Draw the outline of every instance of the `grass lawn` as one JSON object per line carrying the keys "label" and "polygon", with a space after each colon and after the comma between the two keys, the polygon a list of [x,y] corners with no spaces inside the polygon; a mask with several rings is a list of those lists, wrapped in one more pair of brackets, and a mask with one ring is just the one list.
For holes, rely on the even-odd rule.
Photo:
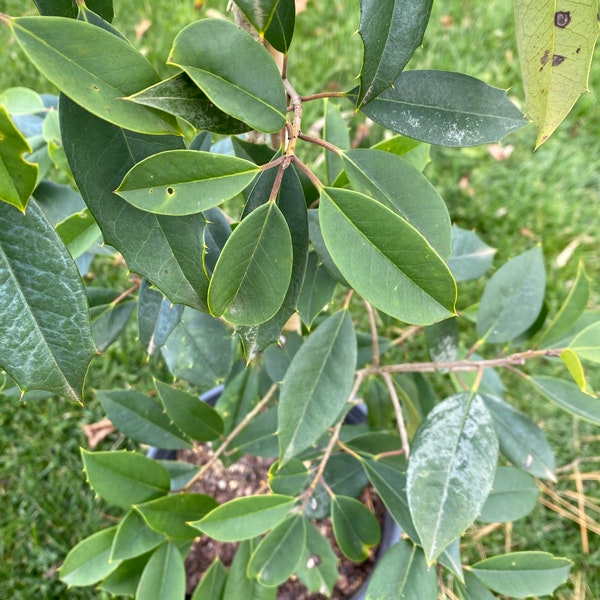
{"label": "grass lawn", "polygon": [[[543,244],[548,277],[548,304],[555,312],[574,278],[579,260],[583,260],[595,286],[592,304],[599,309],[600,251],[597,234],[600,224],[600,103],[595,92],[582,97],[557,133],[534,154],[535,133],[531,125],[504,140],[502,161],[494,158],[487,147],[461,149],[432,148],[426,173],[447,201],[453,221],[462,227],[475,229],[487,243],[497,248],[496,266],[539,242]],[[55,570],[71,546],[111,520],[110,509],[97,500],[85,484],[78,448],[87,444],[80,425],[99,420],[105,415],[91,393],[84,408],[51,398],[20,401],[17,396],[0,394],[0,598],[22,599],[105,598],[94,590],[67,590],[58,582]],[[513,24],[512,3],[496,0],[488,2],[466,0],[436,3],[423,48],[418,50],[409,67],[462,71],[509,91],[516,102],[523,104]],[[309,0],[309,11],[299,14],[288,74],[303,95],[327,89],[350,89],[359,70],[361,44],[357,33],[358,0]],[[464,549],[468,560],[510,550],[543,549],[575,560],[570,582],[555,597],[564,600],[590,600],[600,598],[600,535],[540,504],[533,514],[509,527],[477,528],[478,540]],[[600,521],[600,430],[570,417],[532,395],[517,378],[506,377],[507,399],[532,416],[544,429],[557,454],[557,465],[562,469],[559,483],[543,498],[548,502],[567,501],[580,511],[584,493],[590,518]],[[192,1],[115,0],[116,23],[157,66],[167,58],[171,39],[182,25],[211,11],[225,11],[227,0],[207,0],[199,12]],[[151,385],[151,373],[137,342],[133,320],[124,338],[93,363],[87,382],[89,389]],[[0,31],[0,90],[19,84],[43,92],[54,91],[29,65],[4,27]],[[97,263],[97,281],[128,287],[128,276],[106,258]],[[34,2],[22,0],[0,0],[0,11],[13,15],[35,14]],[[600,89],[600,54],[597,50],[590,80],[590,90]],[[127,441],[115,433],[104,441],[102,448],[127,447]],[[590,476],[579,490],[573,477],[576,468]],[[319,116],[320,105],[307,106],[308,119]],[[161,73],[169,73],[163,63]]]}

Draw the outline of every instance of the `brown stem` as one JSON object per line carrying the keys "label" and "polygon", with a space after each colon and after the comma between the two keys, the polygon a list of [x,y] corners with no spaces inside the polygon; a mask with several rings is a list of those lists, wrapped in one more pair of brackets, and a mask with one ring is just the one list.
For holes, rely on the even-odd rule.
{"label": "brown stem", "polygon": [[116,306],[122,301],[133,293],[138,290],[141,284],[141,279],[136,277],[133,286],[121,293],[116,299],[111,302],[111,306]]}
{"label": "brown stem", "polygon": [[318,178],[304,162],[296,156],[293,156],[292,159],[293,163],[297,165],[307,176],[316,188],[320,190],[323,186],[322,182]]}
{"label": "brown stem", "polygon": [[298,137],[303,140],[320,146],[332,152],[338,156],[340,156],[343,154],[342,150],[333,144],[324,140],[320,138],[315,137],[299,132]]}
{"label": "brown stem", "polygon": [[372,367],[378,367],[380,363],[380,356],[378,334],[374,310],[370,303],[365,300],[364,303],[367,312],[370,328],[371,333],[372,349]]}
{"label": "brown stem", "polygon": [[337,98],[342,97],[342,98],[347,96],[347,92],[322,92],[314,94],[311,95],[301,96],[301,100],[304,102],[320,99],[329,98]]}
{"label": "brown stem", "polygon": [[390,374],[388,373],[383,373],[382,375],[388,389],[393,405],[403,450],[405,456],[408,460],[410,450],[407,432],[405,425],[400,402]]}

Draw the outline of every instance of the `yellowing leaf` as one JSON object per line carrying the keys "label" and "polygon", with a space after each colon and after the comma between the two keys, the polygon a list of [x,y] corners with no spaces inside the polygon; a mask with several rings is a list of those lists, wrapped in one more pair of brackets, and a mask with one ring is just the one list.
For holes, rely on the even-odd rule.
{"label": "yellowing leaf", "polygon": [[598,32],[598,0],[562,0],[559,6],[555,0],[515,0],[516,33],[527,103],[527,113],[535,125],[537,132],[536,148],[546,141],[566,116],[582,93],[588,91],[588,80],[591,61]]}

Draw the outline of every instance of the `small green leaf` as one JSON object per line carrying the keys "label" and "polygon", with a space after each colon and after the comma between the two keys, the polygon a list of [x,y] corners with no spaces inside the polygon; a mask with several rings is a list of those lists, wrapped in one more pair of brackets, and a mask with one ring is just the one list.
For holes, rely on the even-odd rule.
{"label": "small green leaf", "polygon": [[247,569],[250,558],[256,546],[255,540],[246,540],[240,544],[233,560],[223,593],[223,600],[228,599],[263,600],[276,600],[278,587],[266,587],[262,585],[256,580],[247,576]]}
{"label": "small green leaf", "polygon": [[514,521],[528,515],[535,507],[539,493],[539,489],[532,477],[513,467],[498,467],[496,473],[491,491],[477,519],[480,522],[488,523]]}
{"label": "small green leaf", "polygon": [[223,592],[227,578],[228,572],[219,558],[215,558],[202,577],[190,600],[213,600],[223,598]]}
{"label": "small green leaf", "polygon": [[452,253],[448,261],[448,265],[456,281],[466,281],[478,278],[491,268],[496,249],[489,246],[482,241],[474,232],[466,230],[456,226],[452,226]]}
{"label": "small green leaf", "polygon": [[309,472],[303,462],[297,459],[291,459],[284,465],[280,467],[278,462],[273,463],[269,470],[269,488],[275,493],[291,496],[299,495],[309,482]]}
{"label": "small green leaf", "polygon": [[458,588],[462,594],[460,597],[463,600],[496,600],[496,596],[473,575],[468,571],[464,573],[464,585],[458,581]]}
{"label": "small green leaf", "polygon": [[155,600],[159,598],[163,600],[185,600],[186,578],[183,557],[174,542],[167,542],[158,548],[151,557],[143,571],[135,596],[136,600]]}
{"label": "small green leaf", "polygon": [[274,458],[278,456],[278,441],[276,436],[277,424],[277,408],[273,407],[257,415],[241,433],[234,438],[231,448],[243,453],[268,458]]}
{"label": "small green leaf", "polygon": [[92,488],[98,495],[109,503],[121,507],[128,508],[133,505],[164,496],[170,492],[170,481],[168,473],[159,463],[136,452],[120,451],[88,452],[82,448],[81,452],[87,477]]}
{"label": "small green leaf", "polygon": [[120,561],[110,561],[111,547],[118,527],[112,527],[97,532],[83,540],[70,550],[59,570],[61,581],[69,586],[85,586],[92,585],[100,581],[118,568]]}
{"label": "small green leaf", "polygon": [[252,128],[268,133],[279,131],[286,122],[286,96],[279,69],[266,49],[249,34],[229,22],[218,19],[204,19],[188,25],[177,34],[168,62],[182,68],[217,107],[229,115],[246,123]]}
{"label": "small green leaf", "polygon": [[510,132],[525,126],[527,122],[513,103],[509,100],[505,91],[488,85],[479,80],[460,73],[429,70],[404,71],[390,87],[360,110],[378,124],[404,135],[423,141],[443,146],[458,147],[474,146],[498,141]]}
{"label": "small green leaf", "polygon": [[280,461],[284,463],[312,445],[335,421],[340,415],[348,401],[354,379],[354,373],[356,362],[356,340],[350,316],[347,311],[340,311],[328,318],[309,337],[294,356],[283,380],[279,405],[279,434]]}
{"label": "small green leaf", "polygon": [[93,304],[90,292],[93,288],[88,288],[87,290],[90,301],[90,316],[92,324],[92,330],[96,346],[99,352],[103,353],[123,332],[135,307],[135,302],[131,300],[126,300],[113,305],[113,300],[119,295],[115,289],[109,302],[100,304]]}
{"label": "small green leaf", "polygon": [[413,440],[407,474],[407,494],[412,518],[426,554],[428,564],[432,563],[452,541],[461,535],[474,521],[483,506],[492,486],[497,463],[498,441],[491,416],[481,395],[464,392],[452,396],[436,406],[426,417]]}
{"label": "small green leaf", "polygon": [[279,0],[275,13],[267,30],[264,35],[265,39],[278,51],[287,55],[293,38],[295,26],[295,21],[296,11],[295,0]]}
{"label": "small green leaf", "polygon": [[223,434],[224,428],[223,420],[216,410],[195,396],[159,381],[155,379],[155,386],[168,416],[173,422],[178,427],[195,441],[203,442],[217,439]]}
{"label": "small green leaf", "polygon": [[273,495],[249,496],[235,499],[225,503],[215,509],[202,519],[189,524],[211,537],[220,541],[239,541],[253,538],[274,527],[283,520],[295,504],[295,498],[287,496],[274,494]]}
{"label": "small green leaf", "polygon": [[275,13],[279,0],[238,0],[236,3],[242,11],[248,20],[252,25],[260,34],[264,34],[270,23]]}
{"label": "small green leaf", "polygon": [[576,354],[581,359],[596,363],[600,363],[600,322],[596,322],[586,328],[576,335],[574,339],[570,343],[568,348]]}
{"label": "small green leaf", "polygon": [[325,481],[334,494],[358,498],[368,483],[368,479],[365,474],[361,462],[351,455],[344,453],[332,455],[327,463],[323,475]]}
{"label": "small green leaf", "polygon": [[371,147],[374,149],[388,152],[400,156],[407,162],[422,173],[431,160],[430,155],[430,145],[414,139],[401,135],[396,135],[380,141]]}
{"label": "small green leaf", "polygon": [[316,252],[311,251],[308,256],[308,260],[306,271],[297,305],[298,311],[303,323],[310,329],[315,319],[327,306],[332,301],[335,291],[337,283],[329,273],[325,267],[320,262]]}
{"label": "small green leaf", "polygon": [[257,579],[259,583],[268,587],[277,586],[283,583],[292,575],[302,556],[305,548],[306,534],[306,519],[300,513],[287,518],[268,533],[260,542],[250,558],[247,571],[249,576]]}
{"label": "small green leaf", "polygon": [[503,343],[515,338],[524,332],[535,322],[543,304],[545,288],[545,271],[542,250],[538,246],[510,260],[497,270],[487,284],[481,299],[477,319],[477,334],[489,343]]}
{"label": "small green leaf", "polygon": [[4,105],[6,112],[13,116],[31,115],[42,112],[46,110],[42,97],[36,91],[23,87],[12,87],[4,90],[0,92],[0,105]]}
{"label": "small green leaf", "polygon": [[[323,127],[323,138],[330,143],[343,150],[349,150],[351,143],[349,129],[342,115],[339,107],[326,99],[324,103],[325,105],[325,113]],[[327,180],[329,185],[333,184],[343,168],[341,157],[329,151],[325,153],[325,162],[328,176]]]}
{"label": "small green leaf", "polygon": [[23,157],[23,153],[31,153],[31,149],[27,141],[15,126],[5,107],[0,102],[0,162],[0,201],[10,204],[24,212],[30,197],[36,187],[38,174],[38,166],[27,161]]}
{"label": "small green leaf", "polygon": [[[330,254],[344,277],[361,296],[388,315],[409,323],[426,325],[453,316],[457,289],[448,267],[420,233],[402,217],[376,200],[357,192],[333,188],[323,188],[321,195],[319,217],[322,234]],[[373,286],[373,277],[386,284]]]}
{"label": "small green leaf", "polygon": [[[115,596],[125,596],[134,597],[144,569],[153,552],[149,552],[128,560],[123,561],[116,570],[100,583],[99,588]],[[161,535],[161,540],[165,540]]]}
{"label": "small green leaf", "polygon": [[370,548],[377,545],[381,538],[381,531],[376,517],[366,506],[356,499],[344,496],[334,496],[331,503],[331,518],[335,539],[342,553],[348,558],[356,562],[361,562],[369,556]]}
{"label": "small green leaf", "polygon": [[437,587],[437,572],[435,568],[427,566],[423,551],[416,545],[408,541],[400,540],[389,549],[377,564],[367,589],[366,600],[400,600],[412,598],[423,600],[436,600],[438,591]]}
{"label": "small green leaf", "polygon": [[200,519],[217,506],[217,502],[210,496],[202,494],[182,493],[167,496],[133,506],[153,530],[172,539],[194,539],[197,535],[197,530],[186,523]]}
{"label": "small green leaf", "polygon": [[143,555],[155,548],[165,541],[165,536],[158,533],[149,527],[140,515],[134,510],[130,510],[121,521],[116,532],[111,549],[110,560],[113,561],[129,559]]}
{"label": "small green leaf", "polygon": [[258,172],[258,167],[248,161],[234,157],[208,152],[189,150],[170,150],[153,155],[136,164],[125,176],[116,191],[122,198],[139,209],[157,214],[168,215],[186,215],[200,212],[220,204],[226,200],[232,198],[248,186]]}
{"label": "small green leaf", "polygon": [[56,225],[56,231],[69,250],[74,259],[78,258],[101,240],[101,232],[95,220],[87,208],[82,211],[74,214]]}
{"label": "small green leaf", "polygon": [[567,367],[571,375],[581,390],[583,392],[591,396],[596,396],[596,394],[588,382],[582,361],[577,353],[570,348],[567,348],[561,352],[560,357],[563,362]]}
{"label": "small green leaf", "polygon": [[571,561],[543,552],[514,552],[493,557],[479,562],[473,565],[470,570],[479,580],[492,590],[504,595],[520,598],[549,595],[553,593],[558,586],[566,582],[572,565]]}
{"label": "small green leaf", "polygon": [[98,390],[96,394],[110,420],[119,430],[132,439],[158,448],[171,449],[191,448],[191,441],[178,427],[173,424],[158,401],[134,390],[114,390],[110,391]]}
{"label": "small green leaf", "polygon": [[264,322],[274,316],[281,306],[287,292],[291,277],[293,256],[292,240],[286,220],[275,203],[269,202],[252,211],[237,227],[227,241],[216,264],[209,288],[208,299],[211,312],[217,316],[223,316],[236,325],[256,325]]}

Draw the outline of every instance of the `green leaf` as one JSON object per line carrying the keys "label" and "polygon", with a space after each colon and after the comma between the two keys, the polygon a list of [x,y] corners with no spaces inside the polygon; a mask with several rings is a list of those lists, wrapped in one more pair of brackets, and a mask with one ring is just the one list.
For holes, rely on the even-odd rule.
{"label": "green leaf", "polygon": [[142,574],[135,596],[136,600],[155,600],[159,598],[163,600],[185,600],[186,578],[183,557],[174,542],[167,542],[156,550],[148,562]]}
{"label": "green leaf", "polygon": [[275,493],[291,496],[299,495],[309,482],[309,471],[302,461],[296,459],[292,459],[282,466],[277,462],[273,463],[269,470],[269,488]]}
{"label": "green leaf", "polygon": [[448,261],[448,265],[456,281],[466,281],[478,278],[491,268],[496,249],[489,246],[482,241],[474,232],[463,229],[454,225],[452,228],[452,253]]}
{"label": "green leaf", "polygon": [[496,596],[491,593],[489,589],[485,586],[473,575],[468,571],[464,573],[464,585],[457,581],[458,588],[460,591],[460,598],[463,600],[495,600]]}
{"label": "green leaf", "polygon": [[177,427],[165,413],[160,403],[156,400],[134,390],[116,390],[108,391],[98,390],[96,394],[101,403],[108,417],[115,426],[127,436],[136,441],[159,448],[170,449],[176,449],[191,448],[192,444],[188,437]]}
{"label": "green leaf", "polygon": [[100,581],[120,566],[120,561],[113,561],[109,560],[111,547],[118,527],[112,527],[97,532],[83,540],[70,550],[59,570],[61,581],[69,586],[85,586],[92,585]]}
{"label": "green leaf", "polygon": [[[155,379],[154,383],[167,414],[174,424],[194,440],[200,442],[216,440],[223,434],[224,428],[223,420],[216,410],[195,396]],[[166,446],[157,446],[163,448]]]}
{"label": "green leaf", "polygon": [[113,561],[129,559],[143,555],[155,548],[165,541],[165,536],[158,533],[149,527],[140,515],[134,510],[130,510],[121,521],[116,532],[111,549],[110,560]]}
{"label": "green leaf", "polygon": [[213,600],[223,598],[223,592],[227,578],[228,572],[219,558],[215,558],[202,577],[190,600]]}
{"label": "green leaf", "polygon": [[[73,18],[77,16],[75,4],[72,0],[33,0],[41,15],[58,16]],[[113,10],[113,4],[112,0],[87,0],[86,5],[92,10],[108,22],[112,21],[114,15]]]}
{"label": "green leaf", "polygon": [[477,519],[480,522],[488,523],[514,521],[528,515],[535,507],[539,493],[539,489],[532,477],[513,467],[498,467],[496,473],[491,491]]}
{"label": "green leaf", "polygon": [[[323,138],[335,146],[343,150],[349,150],[351,143],[349,129],[342,115],[339,107],[325,99],[324,103],[325,107],[325,113],[323,127]],[[329,185],[332,185],[342,170],[343,166],[341,157],[329,151],[325,153],[325,161]]]}
{"label": "green leaf", "polygon": [[222,382],[229,373],[233,362],[233,342],[230,329],[221,322],[206,314],[186,307],[180,321],[171,334],[161,350],[162,354],[169,369],[175,377],[180,377],[190,382],[203,390],[207,390]]}
{"label": "green leaf", "polygon": [[266,349],[264,353],[264,361],[266,371],[271,381],[279,383],[283,380],[291,362],[304,340],[302,336],[296,332],[290,332],[281,340],[281,344],[273,345]]}
{"label": "green leaf", "polygon": [[477,334],[489,343],[503,343],[515,338],[524,332],[535,322],[543,304],[545,288],[545,273],[543,255],[540,246],[536,247],[510,260],[497,270],[487,283],[482,296],[477,317]]}
{"label": "green leaf", "polygon": [[217,107],[229,115],[244,122],[254,129],[268,133],[279,131],[286,122],[286,96],[278,67],[266,49],[253,39],[251,35],[227,21],[215,19],[206,19],[192,23],[179,32],[175,39],[168,62],[182,68]]}
{"label": "green leaf", "polygon": [[88,481],[96,494],[111,504],[126,508],[168,494],[170,489],[170,481],[168,473],[159,463],[136,452],[120,451],[88,452],[82,448],[81,452]]}
{"label": "green leaf", "polygon": [[[330,254],[344,277],[361,296],[387,314],[406,322],[425,325],[453,316],[456,294],[456,286],[448,268],[436,252],[416,229],[401,217],[378,201],[357,192],[332,188],[323,188],[321,195],[319,216],[322,234]],[[382,284],[373,285],[374,274]]]}
{"label": "green leaf", "polygon": [[356,340],[350,316],[346,310],[334,314],[321,324],[300,348],[293,358],[282,383],[279,407],[279,437],[280,461],[284,463],[309,447],[321,437],[340,415],[349,399],[354,379],[354,371],[356,363]]}
{"label": "green leaf", "polygon": [[[103,353],[121,334],[124,330],[135,307],[135,302],[130,300],[118,303],[116,305],[111,302],[119,295],[115,293],[113,298],[110,303],[95,305],[90,304],[90,316],[92,323],[92,329],[94,338],[98,351]],[[88,297],[90,289],[88,287]]]}
{"label": "green leaf", "polygon": [[448,362],[456,360],[458,355],[459,333],[457,319],[453,317],[427,327],[424,330],[430,357],[433,362]]}
{"label": "green leaf", "polygon": [[488,85],[479,80],[460,73],[429,70],[404,71],[390,87],[367,105],[362,107],[361,111],[376,122],[391,130],[416,139],[438,145],[454,147],[464,147],[496,142],[509,133],[528,124],[520,112],[508,98],[505,91]]}
{"label": "green leaf", "polygon": [[567,581],[572,562],[563,558],[559,558],[544,552],[514,552],[493,557],[479,562],[473,565],[470,570],[477,578],[489,588],[501,594],[519,598],[548,595],[552,594],[557,587]]}
{"label": "green leaf", "polygon": [[74,214],[57,224],[56,231],[74,259],[78,258],[101,240],[101,232],[93,217],[87,208],[82,211]]}
{"label": "green leaf", "polygon": [[23,157],[23,153],[31,153],[31,148],[26,140],[16,127],[4,106],[0,103],[0,163],[0,201],[10,204],[24,212],[30,197],[37,184],[38,166],[27,161]]}
{"label": "green leaf", "polygon": [[234,439],[230,449],[247,454],[268,458],[274,458],[278,456],[278,443],[276,435],[277,423],[277,408],[273,407],[257,415]]}
{"label": "green leaf", "polygon": [[[154,153],[182,147],[182,140],[173,136],[142,136],[114,126],[93,116],[63,96],[60,100],[60,123],[64,148],[77,185],[102,232],[104,241],[121,252],[130,270],[140,274],[159,288],[173,303],[184,304],[206,311],[206,298],[208,281],[198,257],[202,255],[205,221],[201,214],[185,217],[171,217],[155,215],[135,208],[113,193],[127,171],[136,163]],[[102,162],[97,161],[97,148],[106,148]]]}
{"label": "green leaf", "polygon": [[0,105],[4,105],[6,112],[13,116],[32,115],[42,112],[46,110],[42,97],[35,91],[25,87],[12,87],[4,90],[0,92]]}
{"label": "green leaf", "polygon": [[260,542],[250,558],[247,571],[249,576],[257,579],[259,583],[268,587],[277,586],[283,583],[291,576],[303,555],[305,547],[306,535],[306,519],[300,513],[287,518],[268,533]]}
{"label": "green leaf", "polygon": [[391,86],[402,71],[417,48],[421,45],[430,14],[433,0],[410,0],[409,2],[396,0],[360,0],[360,18],[359,31],[364,47],[363,61],[360,76],[360,90],[357,100],[357,110]]}
{"label": "green leaf", "polygon": [[170,150],[153,155],[143,160],[130,169],[115,192],[129,203],[142,210],[162,215],[187,215],[200,212],[218,205],[235,196],[248,186],[258,172],[258,167],[248,161],[234,157],[208,152],[189,150]]}
{"label": "green leaf", "polygon": [[248,577],[247,572],[248,563],[255,547],[255,540],[247,540],[240,544],[233,560],[223,593],[223,599],[266,600],[276,600],[277,594],[277,587],[266,587],[262,585],[256,580]]}
{"label": "green leaf", "polygon": [[189,524],[211,537],[220,541],[239,541],[253,538],[274,527],[283,520],[295,504],[295,498],[283,495],[273,494],[272,495],[248,496],[231,500],[211,511],[208,515],[201,519]]}
{"label": "green leaf", "polygon": [[328,250],[322,235],[319,219],[319,209],[308,209],[309,232],[310,240],[319,258],[332,278],[346,287],[350,287],[334,262]]}
{"label": "green leaf", "polygon": [[575,353],[581,359],[596,363],[600,363],[600,321],[587,327],[582,331],[576,335],[569,345],[568,348]]}
{"label": "green leaf", "polygon": [[288,52],[292,41],[295,27],[295,19],[296,13],[295,0],[279,0],[277,7],[270,24],[264,35],[265,39],[278,51],[285,54]]}
{"label": "green leaf", "polygon": [[23,17],[10,20],[9,24],[16,39],[30,60],[44,76],[76,103],[102,119],[129,130],[152,134],[178,133],[175,117],[123,99],[128,96],[159,81],[158,75],[146,58],[127,41],[97,26],[78,20],[60,17]]}
{"label": "green leaf", "polygon": [[368,480],[363,469],[361,462],[351,455],[344,453],[332,455],[327,464],[323,473],[323,477],[330,489],[334,494],[358,498],[367,484]]}
{"label": "green leaf", "polygon": [[451,225],[447,208],[442,198],[430,182],[415,168],[406,161],[395,154],[372,149],[356,149],[345,152],[343,156],[346,173],[354,189],[374,198],[401,216],[417,230],[421,233],[442,258],[449,258],[451,251]]}
{"label": "green leaf", "polygon": [[563,362],[567,367],[571,375],[581,390],[583,392],[595,398],[596,394],[589,383],[587,379],[583,364],[578,354],[570,348],[567,348],[561,352],[560,357]]}
{"label": "green leaf", "polygon": [[169,475],[171,484],[171,492],[181,490],[200,469],[202,467],[191,464],[187,462],[169,459],[158,459],[158,461],[167,471]]}
{"label": "green leaf", "polygon": [[315,319],[329,304],[333,299],[337,283],[331,276],[324,266],[320,262],[316,252],[311,251],[308,256],[308,262],[306,268],[306,272],[297,304],[298,311],[303,323],[310,329]]}
{"label": "green leaf", "polygon": [[348,558],[356,562],[361,562],[369,556],[370,549],[378,544],[381,538],[381,531],[376,516],[363,504],[354,498],[339,495],[332,497],[331,508],[331,518],[335,539],[342,553]]}
{"label": "green leaf", "polygon": [[530,378],[529,381],[547,398],[551,400],[568,412],[596,425],[600,425],[600,400],[581,391],[579,387],[571,382],[548,376],[538,375]]}
{"label": "green leaf", "polygon": [[217,134],[232,135],[248,132],[249,126],[244,123],[231,117],[213,104],[209,99],[194,83],[186,73],[181,73],[130,96],[128,99],[142,105],[152,107],[177,116],[187,121],[197,130],[212,132]]}
{"label": "green leaf", "polygon": [[437,600],[437,573],[435,568],[427,566],[424,554],[419,547],[409,541],[401,540],[389,549],[377,564],[367,589],[366,600],[399,600],[411,598],[422,600]]}
{"label": "green leaf", "polygon": [[236,3],[242,11],[248,20],[252,25],[260,34],[264,34],[270,23],[275,13],[279,0],[238,0]]}
{"label": "green leaf", "polygon": [[233,430],[256,405],[260,399],[258,375],[256,369],[245,369],[240,371],[227,382],[223,390],[216,403],[215,408],[223,418],[225,430],[224,431],[225,435],[229,435]]}
{"label": "green leaf", "polygon": [[371,147],[374,149],[388,152],[400,156],[406,161],[418,170],[422,172],[431,161],[430,154],[430,145],[402,135],[396,135],[380,141]]}
{"label": "green leaf", "polygon": [[202,494],[181,493],[163,497],[134,506],[149,526],[155,531],[172,539],[194,539],[198,533],[196,529],[186,523],[200,519],[217,506],[217,502],[210,496]]}
{"label": "green leaf", "polygon": [[526,415],[517,410],[499,397],[489,394],[482,394],[488,409],[493,416],[495,428],[498,435],[501,452],[518,468],[537,477],[546,478],[556,482],[554,454],[542,430]]}
{"label": "green leaf", "polygon": [[594,0],[583,2],[565,0],[559,4],[553,1],[545,0],[533,4],[523,0],[516,0],[515,7],[516,36],[527,105],[527,113],[534,123],[537,131],[536,148],[546,141],[567,115],[581,94],[588,91],[589,72],[598,33],[597,11],[598,3]]}
{"label": "green leaf", "polygon": [[234,324],[251,326],[265,322],[275,315],[283,303],[291,278],[293,255],[291,235],[286,221],[280,210],[274,202],[269,202],[256,209],[239,224],[227,241],[216,264],[209,288],[208,299],[211,312],[217,316],[223,316]]}
{"label": "green leaf", "polygon": [[134,597],[144,569],[153,552],[149,552],[128,560],[123,561],[116,570],[100,583],[99,588],[115,596],[121,595],[125,596]]}
{"label": "green leaf", "polygon": [[0,304],[3,308],[0,315],[0,365],[24,391],[31,389],[45,390],[81,402],[84,379],[91,359],[95,352],[87,307],[87,299],[76,265],[39,207],[31,201],[25,215],[6,203],[0,203]]}
{"label": "green leaf", "polygon": [[474,521],[483,506],[492,486],[497,462],[498,442],[492,418],[481,395],[464,392],[452,396],[436,406],[426,417],[413,440],[407,474],[407,494],[412,518],[426,554],[428,564],[432,563],[452,541],[461,535]]}

